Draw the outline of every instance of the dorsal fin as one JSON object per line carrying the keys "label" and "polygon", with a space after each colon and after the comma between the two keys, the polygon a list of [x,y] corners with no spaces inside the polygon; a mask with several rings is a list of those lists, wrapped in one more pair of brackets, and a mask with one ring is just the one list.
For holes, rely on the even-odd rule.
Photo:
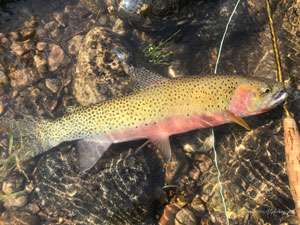
{"label": "dorsal fin", "polygon": [[138,67],[136,68],[132,66],[128,66],[127,71],[126,71],[132,78],[131,82],[129,82],[129,84],[130,88],[134,91],[139,91],[143,89],[152,85],[154,85],[164,81],[168,79],[158,74],[148,70],[143,67]]}

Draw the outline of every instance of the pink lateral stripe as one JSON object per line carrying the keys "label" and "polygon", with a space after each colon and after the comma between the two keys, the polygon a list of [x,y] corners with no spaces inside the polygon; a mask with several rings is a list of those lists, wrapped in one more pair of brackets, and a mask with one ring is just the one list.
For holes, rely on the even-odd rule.
{"label": "pink lateral stripe", "polygon": [[225,113],[220,113],[216,115],[205,113],[203,113],[200,115],[195,114],[189,117],[176,116],[174,117],[169,117],[155,124],[154,122],[150,122],[147,126],[143,125],[139,126],[139,128],[127,128],[123,130],[116,130],[107,134],[106,137],[114,143],[132,140],[142,139],[145,138],[155,140],[164,138],[174,134],[183,133],[192,130],[219,125],[230,121],[224,114]]}

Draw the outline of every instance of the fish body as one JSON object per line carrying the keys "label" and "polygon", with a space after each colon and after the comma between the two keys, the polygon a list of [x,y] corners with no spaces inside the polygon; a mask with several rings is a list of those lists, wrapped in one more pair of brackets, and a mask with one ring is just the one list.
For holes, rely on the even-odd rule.
{"label": "fish body", "polygon": [[80,156],[80,165],[82,170],[86,170],[92,167],[112,143],[117,143],[132,140],[147,139],[161,150],[167,161],[170,159],[171,150],[168,138],[171,135],[185,132],[196,129],[214,126],[231,122],[243,123],[242,117],[258,114],[273,108],[283,101],[287,96],[281,83],[265,79],[230,75],[211,75],[209,76],[193,76],[170,79],[163,78],[153,82],[140,90],[127,95],[111,99],[89,107],[76,109],[71,113],[52,121],[43,120],[38,122],[32,122],[29,130],[28,122],[16,124],[23,132],[24,147],[31,146],[32,156],[42,153],[63,142],[68,141],[79,140],[78,145]]}

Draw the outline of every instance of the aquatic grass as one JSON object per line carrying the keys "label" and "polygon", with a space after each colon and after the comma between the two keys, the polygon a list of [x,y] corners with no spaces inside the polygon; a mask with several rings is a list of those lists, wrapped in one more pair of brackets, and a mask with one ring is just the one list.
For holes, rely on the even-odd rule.
{"label": "aquatic grass", "polygon": [[9,136],[9,140],[8,153],[8,157],[5,159],[1,159],[0,162],[1,167],[0,168],[0,173],[3,173],[10,169],[14,168],[14,165],[10,167],[9,166],[11,163],[13,159],[12,152],[14,138],[13,137],[13,125],[14,124],[10,123]]}
{"label": "aquatic grass", "polygon": [[17,153],[21,156],[24,149],[22,136],[21,129],[20,132],[20,147],[15,151],[13,151],[13,145],[14,141],[13,132],[13,123],[10,123],[9,130],[9,140],[8,153],[8,157],[5,159],[1,159],[0,162],[0,174],[2,174],[17,167],[18,170],[25,176],[28,181],[29,179],[27,175],[23,169],[21,167],[21,161]]}
{"label": "aquatic grass", "polygon": [[6,199],[14,197],[25,192],[26,190],[25,189],[23,190],[9,194],[4,195],[0,195],[0,201],[6,200]]}
{"label": "aquatic grass", "polygon": [[172,51],[165,53],[164,52],[163,48],[164,48],[166,44],[170,42],[170,40],[180,32],[181,32],[181,29],[180,29],[177,31],[168,38],[166,40],[162,41],[159,42],[158,45],[151,44],[151,43],[147,45],[148,46],[143,49],[144,56],[147,58],[150,63],[157,65],[171,65],[172,63],[166,61],[168,56],[169,56],[175,53]]}

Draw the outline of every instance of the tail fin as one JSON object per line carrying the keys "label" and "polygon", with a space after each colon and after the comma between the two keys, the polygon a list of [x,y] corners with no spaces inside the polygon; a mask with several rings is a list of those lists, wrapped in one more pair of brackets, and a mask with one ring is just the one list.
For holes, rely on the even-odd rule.
{"label": "tail fin", "polygon": [[37,155],[45,151],[46,145],[40,139],[39,131],[39,127],[40,121],[32,120],[20,120],[0,119],[0,129],[5,131],[3,134],[8,137],[7,148],[10,152],[9,151],[9,155],[17,156],[22,161],[32,158]]}

